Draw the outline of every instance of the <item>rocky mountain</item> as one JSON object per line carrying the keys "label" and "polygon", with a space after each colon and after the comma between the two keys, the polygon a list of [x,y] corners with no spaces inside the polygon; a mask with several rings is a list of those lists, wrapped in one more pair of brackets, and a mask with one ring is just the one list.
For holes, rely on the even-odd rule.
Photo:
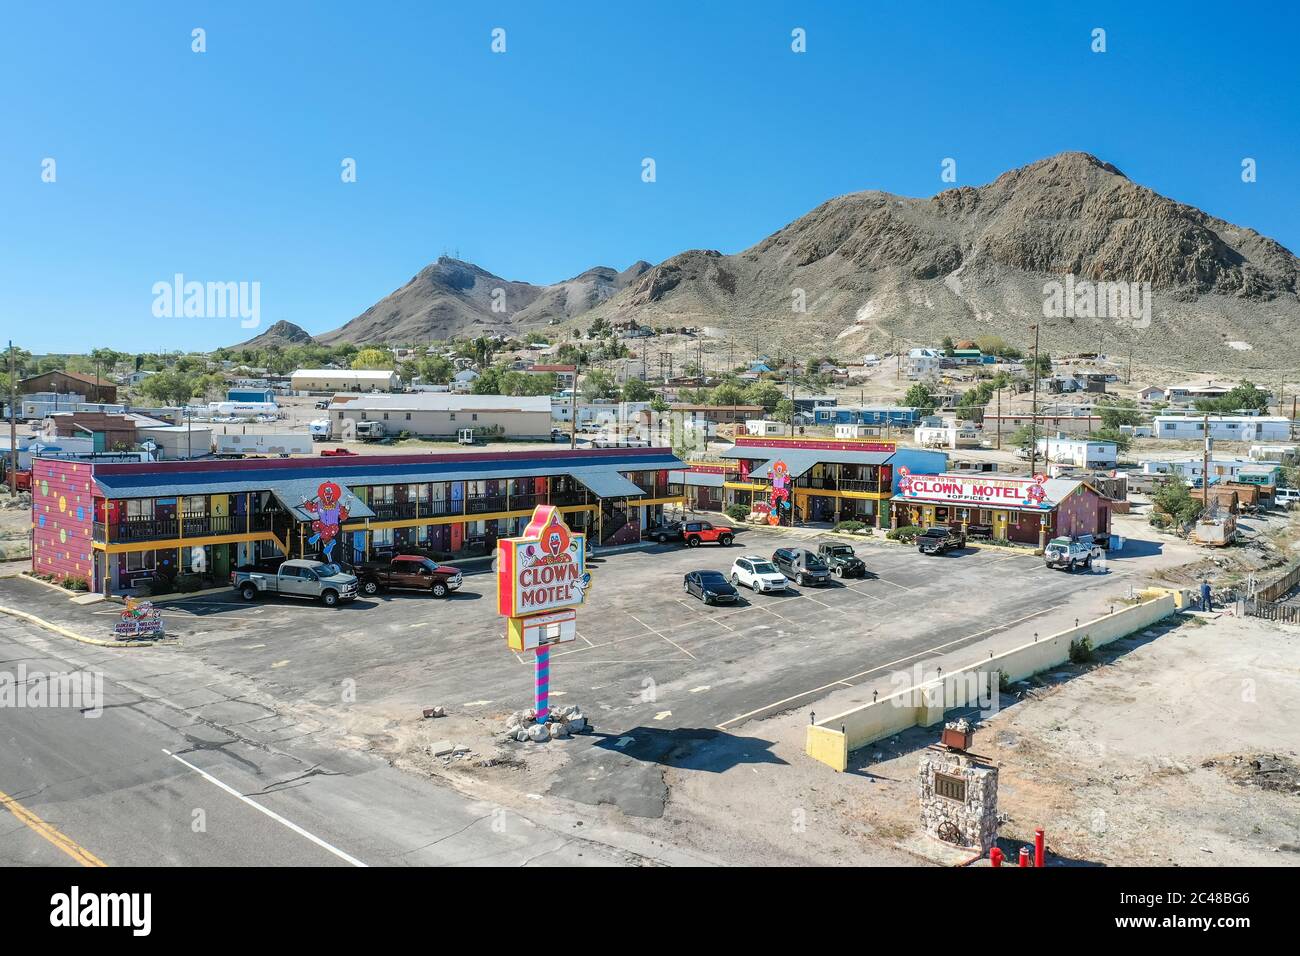
{"label": "rocky mountain", "polygon": [[274,345],[280,346],[314,344],[315,340],[308,332],[292,322],[282,320],[277,322],[255,337],[237,345],[232,348],[250,348],[255,349],[268,347]]}
{"label": "rocky mountain", "polygon": [[1063,153],[1004,174],[985,186],[949,189],[925,200],[872,191],[849,194],[828,201],[750,248],[731,256],[710,250],[688,250],[650,269],[591,314],[654,325],[701,325],[749,341],[811,354],[817,348],[846,357],[896,344],[933,344],[946,334],[960,340],[993,333],[1021,346],[1031,338],[1027,327],[1042,318],[1043,347],[1051,352],[1106,349],[1206,368],[1300,366],[1300,261],[1277,242],[1136,185],[1113,166],[1085,153]]}
{"label": "rocky mountain", "polygon": [[321,343],[332,344],[341,342],[402,344],[471,336],[494,332],[516,332],[574,318],[611,298],[651,267],[647,262],[638,262],[622,272],[599,266],[568,280],[547,286],[502,279],[473,264],[442,256],[401,287],[340,328],[316,337]]}

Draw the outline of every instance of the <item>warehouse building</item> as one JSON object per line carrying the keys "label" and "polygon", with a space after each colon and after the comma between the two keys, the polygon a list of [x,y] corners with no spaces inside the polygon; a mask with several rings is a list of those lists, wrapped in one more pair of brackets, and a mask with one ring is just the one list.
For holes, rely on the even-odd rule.
{"label": "warehouse building", "polygon": [[[233,567],[263,562],[271,566],[286,556],[354,561],[407,548],[428,549],[444,561],[490,556],[498,538],[519,535],[537,504],[556,504],[571,527],[588,533],[594,545],[609,546],[638,542],[643,529],[662,520],[664,507],[683,505],[682,487],[668,476],[685,465],[667,449],[561,450],[480,454],[364,455],[311,459],[257,459],[115,464],[36,457],[33,461],[33,572],[85,580],[94,591],[119,594],[156,575],[174,583],[178,575],[193,576],[209,587],[225,584]],[[323,508],[338,518],[332,534],[321,537]]]}
{"label": "warehouse building", "polygon": [[400,378],[395,371],[387,370],[313,369],[301,369],[292,373],[290,380],[292,390],[301,393],[370,392],[394,392],[400,385]]}
{"label": "warehouse building", "polygon": [[476,438],[495,439],[550,440],[552,421],[552,402],[549,396],[512,396],[460,394],[445,392],[421,392],[405,394],[336,395],[328,408],[332,438],[344,438],[357,435],[356,426],[362,422],[380,422],[386,435],[397,435],[405,431],[415,437],[455,439],[463,429],[472,429]]}

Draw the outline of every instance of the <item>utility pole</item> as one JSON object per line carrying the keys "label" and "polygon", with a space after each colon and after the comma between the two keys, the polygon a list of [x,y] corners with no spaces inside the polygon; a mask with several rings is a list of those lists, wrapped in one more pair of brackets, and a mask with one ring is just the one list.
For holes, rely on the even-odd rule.
{"label": "utility pole", "polygon": [[581,352],[575,353],[573,375],[571,387],[571,450],[576,449],[576,429],[577,425],[576,412],[576,402],[580,364],[581,360]]}
{"label": "utility pole", "polygon": [[10,379],[9,402],[10,447],[11,448],[9,474],[10,496],[16,498],[17,491],[18,449],[16,439],[16,381],[15,354],[12,340],[9,340],[8,346],[9,356],[9,375]]}
{"label": "utility pole", "polygon": [[1035,323],[1032,327],[1035,333],[1034,346],[1032,393],[1031,402],[1031,443],[1030,476],[1035,475],[1036,463],[1037,422],[1038,408],[1037,404],[1038,384],[1040,375],[1039,358],[1040,323]]}
{"label": "utility pole", "polygon": [[1001,450],[1001,408],[1000,399],[1001,387],[996,390],[996,398],[997,406],[996,419],[997,423],[996,428],[996,449]]}
{"label": "utility pole", "polygon": [[1203,428],[1204,440],[1202,477],[1203,493],[1203,511],[1208,517],[1209,509],[1209,468],[1211,441],[1208,425],[1208,413],[1203,416]]}

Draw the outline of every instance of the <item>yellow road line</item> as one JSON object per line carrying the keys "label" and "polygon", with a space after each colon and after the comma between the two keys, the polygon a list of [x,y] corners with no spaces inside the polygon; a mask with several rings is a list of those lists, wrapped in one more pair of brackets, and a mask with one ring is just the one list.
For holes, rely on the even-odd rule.
{"label": "yellow road line", "polygon": [[11,812],[15,817],[39,835],[82,865],[88,867],[106,867],[105,863],[93,854],[28,810],[22,804],[0,791],[0,805]]}

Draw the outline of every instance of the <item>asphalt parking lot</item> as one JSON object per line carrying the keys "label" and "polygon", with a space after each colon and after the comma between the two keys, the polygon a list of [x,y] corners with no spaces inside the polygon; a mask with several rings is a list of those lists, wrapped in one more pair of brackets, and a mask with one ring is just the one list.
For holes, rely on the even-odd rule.
{"label": "asphalt parking lot", "polygon": [[[637,726],[731,729],[748,719],[811,703],[831,689],[855,684],[1041,617],[1045,633],[1068,625],[1058,610],[1073,593],[1096,587],[1117,594],[1127,573],[1120,558],[1101,574],[1068,574],[1043,568],[1040,558],[990,549],[924,556],[900,544],[864,543],[857,548],[868,567],[867,578],[789,590],[787,594],[753,594],[743,589],[737,605],[709,607],[683,593],[682,576],[691,569],[711,568],[726,572],[735,558],[747,554],[769,556],[776,547],[795,543],[790,537],[751,529],[731,547],[660,545],[596,558],[590,566],[594,582],[579,617],[578,640],[551,652],[552,704],[579,703],[611,734]],[[356,704],[398,717],[435,702],[462,712],[502,713],[532,704],[532,655],[514,654],[505,645],[504,624],[495,612],[495,582],[487,569],[466,570],[464,588],[445,601],[412,592],[392,592],[337,608],[271,597],[248,605],[234,594],[202,596],[165,606],[169,632],[183,637],[183,652],[255,681],[280,698],[337,706],[343,684],[355,689]],[[796,542],[816,549],[815,538]]]}

